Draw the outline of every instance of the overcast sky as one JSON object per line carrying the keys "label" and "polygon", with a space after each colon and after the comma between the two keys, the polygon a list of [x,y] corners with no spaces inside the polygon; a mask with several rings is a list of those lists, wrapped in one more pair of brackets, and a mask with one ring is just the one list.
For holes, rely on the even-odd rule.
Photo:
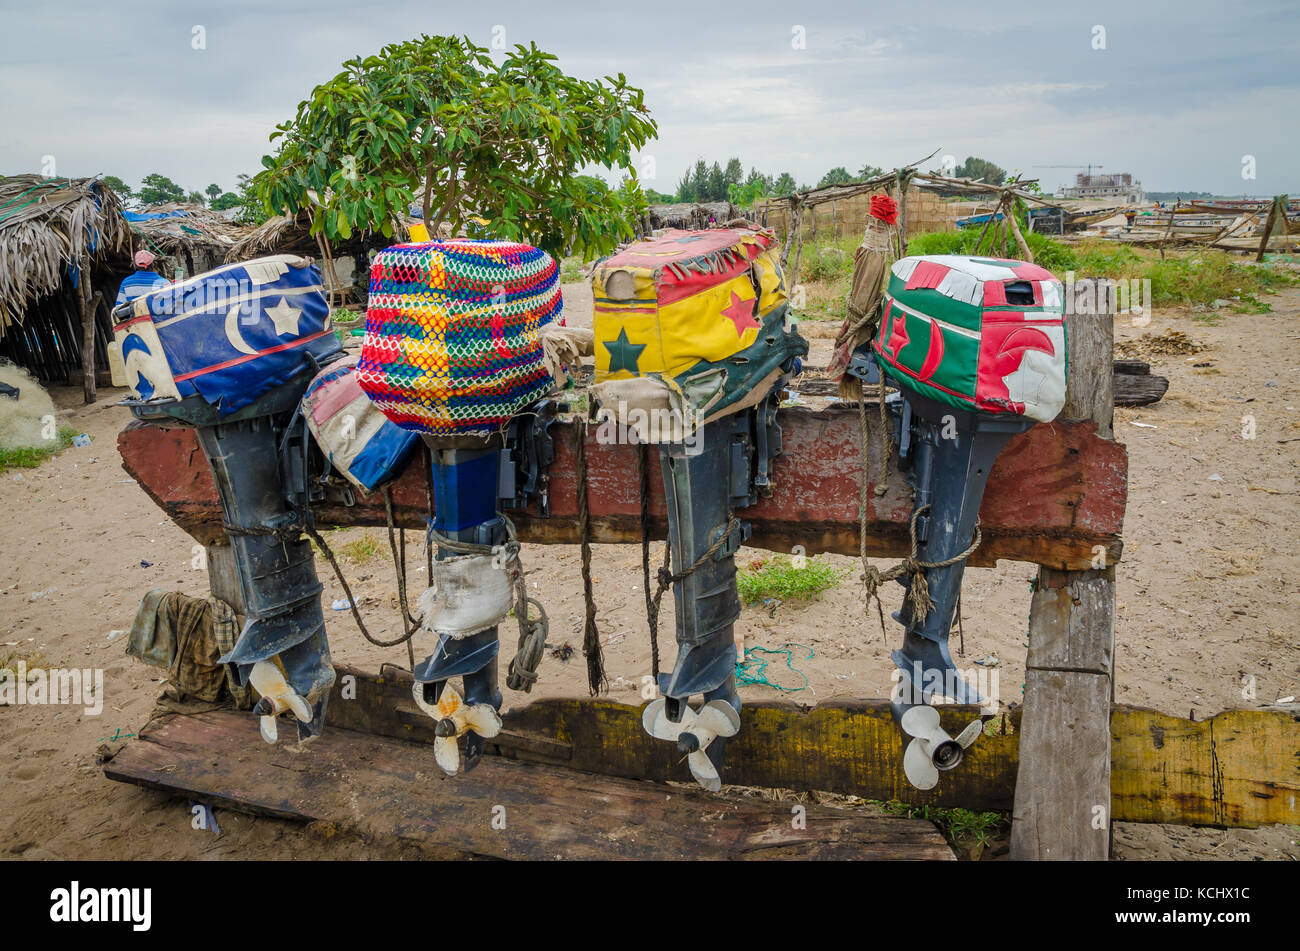
{"label": "overcast sky", "polygon": [[[1055,4],[817,2],[567,3],[562,0],[346,3],[333,0],[221,3],[0,0],[0,172],[39,171],[49,155],[59,176],[116,174],[135,187],[145,173],[162,172],[192,191],[216,183],[229,190],[239,172],[256,172],[274,126],[347,58],[423,32],[463,34],[488,47],[498,26],[509,44],[533,42],[558,55],[563,70],[589,79],[621,71],[644,91],[660,132],[640,158],[654,160],[650,187],[669,192],[696,157],[723,162],[732,154],[768,173],[791,172],[800,183],[815,183],[829,167],[896,166],[929,155],[980,156],[1039,177],[1046,188],[1072,180],[1074,170],[1032,166],[1100,164],[1106,172],[1130,171],[1150,190],[1186,189],[1227,194],[1300,193],[1300,5],[1293,0],[1221,4],[1178,2]],[[1244,157],[1253,155],[1257,178],[1242,179]],[[194,27],[202,26],[207,48],[193,49]]]}

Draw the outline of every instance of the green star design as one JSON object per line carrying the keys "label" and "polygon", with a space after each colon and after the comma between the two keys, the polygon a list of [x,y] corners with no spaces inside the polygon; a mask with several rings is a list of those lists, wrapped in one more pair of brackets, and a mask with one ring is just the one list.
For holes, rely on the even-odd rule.
{"label": "green star design", "polygon": [[601,343],[610,354],[609,373],[625,370],[635,374],[639,372],[638,365],[639,357],[647,345],[634,345],[630,343],[625,328],[621,328],[617,340]]}

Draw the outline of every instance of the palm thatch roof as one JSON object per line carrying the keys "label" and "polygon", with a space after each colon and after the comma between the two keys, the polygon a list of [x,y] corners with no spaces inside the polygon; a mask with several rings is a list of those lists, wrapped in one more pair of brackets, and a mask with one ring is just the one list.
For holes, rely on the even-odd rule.
{"label": "palm thatch roof", "polygon": [[[316,238],[310,234],[311,218],[307,210],[301,210],[294,215],[273,217],[257,228],[245,234],[233,244],[227,253],[226,261],[232,263],[270,254],[288,253],[319,257],[322,249]],[[373,236],[357,231],[349,242],[331,249],[331,254],[341,256],[351,248],[372,240]],[[401,222],[401,228],[391,241],[405,241],[410,237],[407,228],[412,220]],[[377,246],[390,243],[390,239],[380,238]],[[449,229],[444,229],[446,236],[450,235]]]}
{"label": "palm thatch roof", "polygon": [[184,203],[170,203],[146,208],[145,215],[164,214],[168,216],[130,222],[131,229],[142,236],[148,248],[152,251],[174,257],[187,248],[207,247],[219,252],[223,258],[234,245],[256,230],[255,226],[241,224],[200,205]]}
{"label": "palm thatch roof", "polygon": [[118,197],[97,178],[47,178],[34,174],[22,174],[0,178],[0,338],[12,322],[17,322],[32,303],[61,289],[69,269],[107,264],[111,259],[129,257],[131,240]]}
{"label": "palm thatch roof", "polygon": [[681,203],[650,206],[648,213],[651,229],[676,228],[687,230],[698,230],[707,229],[711,217],[719,226],[740,216],[740,212],[734,204],[726,202]]}

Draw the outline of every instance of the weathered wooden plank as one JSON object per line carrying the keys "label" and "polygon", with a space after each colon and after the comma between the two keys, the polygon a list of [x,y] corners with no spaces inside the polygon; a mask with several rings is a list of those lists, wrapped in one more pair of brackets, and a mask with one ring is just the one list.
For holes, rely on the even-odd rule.
{"label": "weathered wooden plank", "polygon": [[[1143,709],[1117,705],[1110,714],[1112,820],[1253,827],[1270,824],[1300,824],[1300,712],[1279,710],[1227,711],[1199,722]],[[903,780],[899,766],[901,746],[885,700],[844,700],[808,708],[781,702],[746,703],[742,730],[728,751],[724,777],[738,785],[826,791],[871,798],[976,810],[1011,810],[1015,788],[1022,726],[1018,710],[996,723],[1007,732],[981,737],[958,769],[943,774],[935,790],[920,793]],[[505,711],[505,732],[487,749],[491,757],[633,779],[690,781],[686,767],[665,747],[642,734],[641,706],[584,698],[537,700]],[[329,708],[327,734],[340,729],[423,744],[432,743],[431,721],[410,704],[410,674],[387,665],[379,674],[341,666]],[[953,732],[969,720],[965,708],[942,708],[944,726]],[[247,714],[241,742],[258,745],[255,720]]]}
{"label": "weathered wooden plank", "polygon": [[[1112,703],[1115,599],[1113,564],[1102,553],[1089,570],[1057,571],[1041,565],[1031,609],[1019,766],[1012,825],[1011,858],[1034,860],[1106,860],[1110,855],[1112,821],[1109,722]],[[1071,364],[1063,419],[1092,421],[1105,439],[1113,435],[1113,296],[1099,314],[1072,314],[1065,323]]]}
{"label": "weathered wooden plank", "polygon": [[[1121,531],[1126,499],[1127,456],[1122,446],[1097,437],[1094,424],[1044,423],[1016,437],[1001,454],[989,478],[980,514],[984,542],[971,558],[973,565],[990,565],[1003,558],[1060,567],[1087,567],[1100,544],[1113,564],[1122,553]],[[856,410],[840,407],[826,410],[789,409],[780,411],[785,454],[774,463],[775,494],[738,514],[755,526],[750,545],[787,552],[800,544],[808,552],[858,553],[859,436]],[[118,443],[124,467],[172,519],[204,545],[223,539],[215,483],[192,430],[133,423],[120,434]],[[603,543],[638,543],[641,533],[637,446],[599,444],[594,426],[588,432],[586,448],[593,541]],[[550,482],[551,518],[520,510],[510,513],[524,542],[578,543],[576,474],[573,466],[575,423],[556,425],[556,455]],[[885,495],[869,494],[868,553],[879,558],[906,554],[911,492],[903,476],[892,466]],[[419,454],[391,487],[397,524],[423,528],[427,500]],[[340,498],[325,499],[313,509],[319,525],[384,525],[383,499],[376,494],[347,507]],[[662,482],[651,478],[649,521],[653,537],[664,538],[666,521]],[[881,444],[873,410],[870,473],[878,471],[875,454]]]}
{"label": "weathered wooden plank", "polygon": [[261,742],[254,718],[227,711],[190,716],[170,715],[154,721],[104,767],[107,778],[176,793],[232,809],[290,819],[327,822],[369,836],[417,840],[473,855],[505,859],[638,859],[647,860],[726,859],[954,860],[953,853],[931,823],[812,805],[804,806],[802,828],[796,828],[790,803],[708,795],[697,791],[488,757],[471,773],[448,777],[437,767],[430,748],[383,737],[334,728],[301,749]]}
{"label": "weathered wooden plank", "polygon": [[[973,746],[959,769],[946,773],[936,789],[924,793],[909,785],[902,771],[902,742],[886,701],[829,701],[810,708],[779,701],[744,704],[740,734],[729,740],[722,774],[724,782],[749,786],[833,791],[865,798],[1002,811],[1010,810],[1016,769],[1015,736],[985,736]],[[543,700],[504,710],[505,732],[488,750],[505,757],[637,779],[690,782],[690,772],[672,746],[650,738],[641,727],[641,707],[602,699]],[[411,674],[387,665],[379,676],[341,667],[326,715],[331,726],[426,743],[434,741],[432,720],[416,711],[410,698]],[[944,726],[955,734],[977,714],[972,707],[941,708]]]}
{"label": "weathered wooden plank", "polygon": [[1116,375],[1114,385],[1114,405],[1127,407],[1152,404],[1161,400],[1169,388],[1169,380],[1164,377],[1147,373],[1143,375]]}
{"label": "weathered wooden plank", "polygon": [[1272,824],[1300,824],[1300,710],[1231,710],[1197,722],[1145,709],[1118,707],[1111,716],[1112,752],[1111,783],[1114,818],[1140,821],[1242,827]]}

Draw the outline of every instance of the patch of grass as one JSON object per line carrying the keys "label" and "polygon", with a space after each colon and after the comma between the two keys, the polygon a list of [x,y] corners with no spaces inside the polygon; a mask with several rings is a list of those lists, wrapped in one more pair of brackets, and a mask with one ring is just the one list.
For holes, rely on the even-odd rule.
{"label": "patch of grass", "polygon": [[737,571],[737,581],[740,598],[744,604],[759,603],[770,598],[783,600],[811,600],[822,592],[838,585],[851,572],[850,568],[837,568],[815,558],[805,559],[801,567],[797,567],[790,556],[772,556],[754,560]]}
{"label": "patch of grass", "polygon": [[579,269],[586,263],[579,256],[575,255],[561,259],[560,278],[561,283],[579,283],[585,280]]}
{"label": "patch of grass", "polygon": [[17,672],[17,665],[21,662],[25,663],[27,671],[38,669],[47,670],[51,668],[60,666],[37,649],[29,648],[14,648],[4,652],[0,652],[0,669],[6,669]]}
{"label": "patch of grass", "polygon": [[34,468],[70,446],[73,439],[79,431],[65,424],[59,426],[56,437],[52,445],[45,447],[0,448],[0,473],[12,468]]}
{"label": "patch of grass", "polygon": [[895,801],[878,803],[887,811],[910,818],[919,818],[933,822],[953,848],[971,851],[977,854],[990,844],[998,834],[1010,827],[1010,816],[997,812],[976,812],[960,808],[951,809],[924,805],[913,805]]}
{"label": "patch of grass", "polygon": [[[908,239],[908,255],[973,255],[980,236],[981,228],[968,228],[952,232],[936,232],[919,235]],[[1028,231],[1024,236],[1036,263],[1054,272],[1077,269],[1074,252],[1067,246],[1047,236]],[[1002,249],[988,250],[989,239],[987,234],[981,254],[996,257],[1002,256]],[[1013,237],[1007,253],[1014,259],[1020,255]]]}
{"label": "patch of grass", "polygon": [[358,538],[338,546],[337,550],[339,555],[347,558],[357,564],[363,564],[375,558],[379,553],[379,545],[372,535],[367,533]]}

